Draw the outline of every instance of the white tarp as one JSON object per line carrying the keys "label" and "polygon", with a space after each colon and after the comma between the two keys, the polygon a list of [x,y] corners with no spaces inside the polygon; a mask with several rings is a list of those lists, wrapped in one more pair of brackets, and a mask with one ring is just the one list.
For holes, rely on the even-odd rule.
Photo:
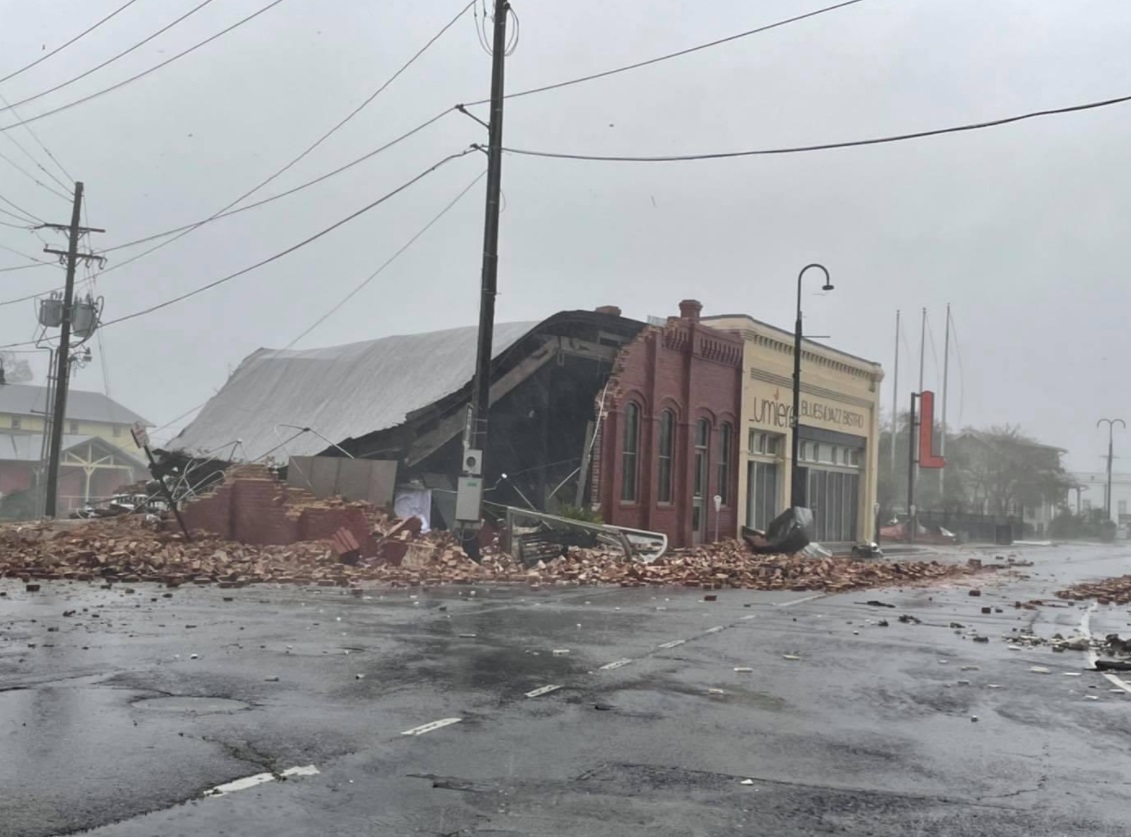
{"label": "white tarp", "polygon": [[[271,452],[282,461],[292,456],[317,454],[340,442],[399,425],[410,414],[460,390],[472,380],[476,353],[477,327],[467,327],[429,333],[391,337],[321,349],[277,351],[263,348],[246,357],[217,395],[209,401],[194,420],[169,445],[194,454],[214,452],[241,440],[240,457],[253,461]],[[495,325],[493,355],[497,357],[540,324],[526,322]],[[313,432],[299,432],[308,426]]]}

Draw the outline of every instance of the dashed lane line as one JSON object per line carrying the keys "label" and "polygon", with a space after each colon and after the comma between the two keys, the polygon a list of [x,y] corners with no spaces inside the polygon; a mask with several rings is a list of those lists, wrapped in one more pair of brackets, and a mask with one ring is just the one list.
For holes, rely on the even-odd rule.
{"label": "dashed lane line", "polygon": [[614,670],[627,665],[634,661],[631,659],[627,658],[608,663],[602,666],[597,670],[601,671]]}
{"label": "dashed lane line", "polygon": [[533,698],[548,694],[561,688],[561,685],[547,685],[533,690],[524,694],[528,698]]}
{"label": "dashed lane line", "polygon": [[279,778],[291,778],[299,776],[309,776],[319,774],[319,770],[313,765],[292,767],[277,774],[268,772],[256,774],[219,785],[205,792],[204,797],[221,796],[274,781]]}
{"label": "dashed lane line", "polygon": [[658,649],[671,649],[677,647],[686,643],[686,640],[675,640],[663,643],[657,646]]}
{"label": "dashed lane line", "polygon": [[816,595],[810,596],[799,599],[786,602],[779,602],[774,604],[775,607],[788,607],[804,603],[825,597],[825,594],[818,594]]}
{"label": "dashed lane line", "polygon": [[426,734],[441,728],[461,722],[462,718],[455,718],[448,718],[439,720],[429,723],[404,731],[401,735],[408,736],[417,736]]}

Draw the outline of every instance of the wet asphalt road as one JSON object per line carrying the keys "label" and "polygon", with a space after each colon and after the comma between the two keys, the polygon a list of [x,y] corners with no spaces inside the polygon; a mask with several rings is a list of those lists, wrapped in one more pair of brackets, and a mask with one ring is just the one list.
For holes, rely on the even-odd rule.
{"label": "wet asphalt road", "polygon": [[[1002,638],[1016,628],[1070,634],[1088,611],[1076,605],[1017,611],[1012,602],[1050,594],[1065,581],[1131,572],[1131,546],[1021,549],[1031,577],[985,578],[979,599],[965,585],[845,594],[718,592],[718,602],[704,602],[702,591],[620,588],[385,590],[359,600],[332,588],[114,588],[47,582],[39,594],[0,580],[0,744],[0,836],[25,837],[83,832],[102,837],[202,835],[892,835],[1124,835],[1131,832],[1131,695],[1086,668],[1085,654],[1037,648],[1011,652]],[[234,779],[311,765],[320,772],[206,798],[203,792]],[[1100,608],[1088,617],[1095,632],[1130,631],[1126,608]],[[187,700],[154,709],[146,701],[171,697],[233,699],[247,705],[233,710]],[[402,733],[445,718],[459,722],[414,735]],[[889,609],[863,605],[871,598],[897,605]],[[990,636],[988,645],[972,642],[971,630]],[[923,624],[899,623],[905,613]]]}

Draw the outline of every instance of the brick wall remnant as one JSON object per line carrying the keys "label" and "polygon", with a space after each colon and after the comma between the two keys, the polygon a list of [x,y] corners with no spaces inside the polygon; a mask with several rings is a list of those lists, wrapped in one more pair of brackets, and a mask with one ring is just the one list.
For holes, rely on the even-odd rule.
{"label": "brick wall remnant", "polygon": [[318,499],[308,491],[283,484],[263,465],[237,465],[225,471],[224,478],[208,493],[188,503],[181,512],[189,531],[202,530],[232,541],[255,545],[288,545],[298,542],[330,539],[339,529],[346,529],[359,542],[361,555],[372,558],[378,551],[372,537],[365,504],[344,501],[339,498]]}

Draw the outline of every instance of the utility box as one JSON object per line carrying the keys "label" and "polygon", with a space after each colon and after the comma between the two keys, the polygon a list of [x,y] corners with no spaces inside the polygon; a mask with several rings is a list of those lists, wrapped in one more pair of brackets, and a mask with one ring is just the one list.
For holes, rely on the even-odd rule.
{"label": "utility box", "polygon": [[456,521],[463,523],[479,522],[480,518],[482,496],[483,492],[483,481],[481,476],[461,476],[458,481],[456,505]]}

